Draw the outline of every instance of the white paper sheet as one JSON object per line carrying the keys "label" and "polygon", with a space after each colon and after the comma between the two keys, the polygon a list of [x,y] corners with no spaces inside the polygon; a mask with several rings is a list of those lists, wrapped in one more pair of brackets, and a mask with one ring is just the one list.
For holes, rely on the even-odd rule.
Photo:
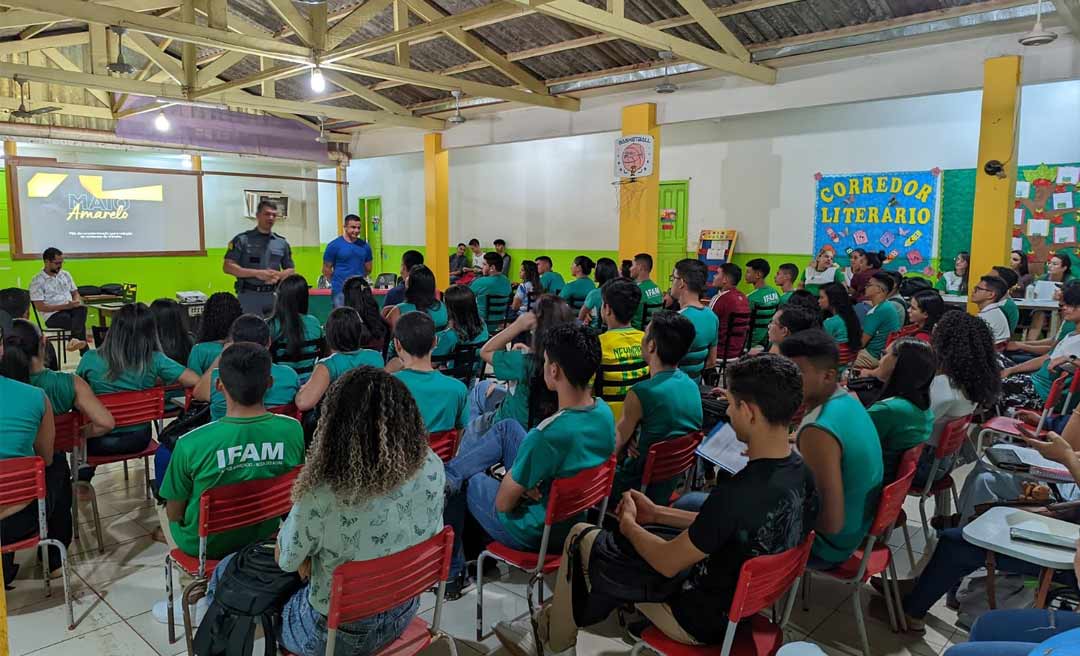
{"label": "white paper sheet", "polygon": [[1073,209],[1073,194],[1070,192],[1065,192],[1063,193],[1055,193],[1053,196],[1053,209]]}
{"label": "white paper sheet", "polygon": [[1025,211],[1023,208],[1014,209],[1014,225],[1019,226],[1023,224],[1024,215]]}
{"label": "white paper sheet", "polygon": [[1023,251],[1023,238],[1019,237],[1012,238],[1012,243],[1011,250],[1016,250]]}
{"label": "white paper sheet", "polygon": [[1053,244],[1072,243],[1076,241],[1076,226],[1070,226],[1068,227],[1054,227]]}
{"label": "white paper sheet", "polygon": [[728,472],[734,474],[742,470],[748,462],[748,457],[744,454],[748,446],[737,439],[734,429],[728,423],[718,425],[706,438],[696,451],[698,455]]}
{"label": "white paper sheet", "polygon": [[1017,181],[1016,184],[1015,197],[1020,198],[1028,198],[1030,191],[1030,183],[1026,181]]}
{"label": "white paper sheet", "polygon": [[1045,236],[1049,234],[1050,221],[1046,219],[1033,219],[1028,222],[1028,234],[1032,236]]}
{"label": "white paper sheet", "polygon": [[1056,180],[1057,184],[1075,184],[1080,181],[1080,167],[1059,166]]}

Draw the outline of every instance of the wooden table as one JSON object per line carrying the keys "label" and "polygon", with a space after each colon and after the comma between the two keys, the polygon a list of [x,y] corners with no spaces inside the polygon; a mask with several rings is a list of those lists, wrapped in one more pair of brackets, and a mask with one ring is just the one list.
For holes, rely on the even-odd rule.
{"label": "wooden table", "polygon": [[80,297],[86,305],[94,305],[104,303],[118,302],[123,300],[122,296],[107,294],[99,294],[95,295],[84,295]]}
{"label": "wooden table", "polygon": [[125,303],[119,302],[109,302],[107,303],[99,303],[94,305],[98,312],[99,320],[99,325],[103,328],[107,327],[107,320],[115,313],[124,307]]}

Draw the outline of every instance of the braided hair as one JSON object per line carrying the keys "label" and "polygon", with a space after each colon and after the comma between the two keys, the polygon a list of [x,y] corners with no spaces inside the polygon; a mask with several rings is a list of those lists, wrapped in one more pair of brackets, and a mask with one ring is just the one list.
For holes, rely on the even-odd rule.
{"label": "braided hair", "polygon": [[939,370],[946,375],[954,386],[960,389],[969,401],[983,407],[993,404],[999,397],[1001,389],[1000,366],[994,346],[993,338],[987,325],[982,319],[957,310],[944,312],[934,328],[932,336],[932,346],[937,357]]}

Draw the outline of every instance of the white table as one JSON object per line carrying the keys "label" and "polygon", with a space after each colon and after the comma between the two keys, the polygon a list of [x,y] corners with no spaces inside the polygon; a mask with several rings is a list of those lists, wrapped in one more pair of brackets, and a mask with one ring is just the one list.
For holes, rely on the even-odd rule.
{"label": "white table", "polygon": [[990,552],[1009,556],[1038,565],[1043,568],[1036,594],[1035,607],[1044,608],[1051,578],[1054,571],[1072,569],[1076,549],[1068,549],[1013,539],[1009,530],[1016,525],[1026,528],[1038,528],[1075,539],[1080,533],[1080,526],[1015,508],[997,507],[988,511],[964,527],[962,532],[965,540]]}
{"label": "white table", "polygon": [[[1049,335],[1056,336],[1060,326],[1059,301],[1051,299],[1040,299],[1014,298],[1012,299],[1019,309],[1038,311],[1048,311],[1050,315]],[[968,302],[968,296],[942,294],[942,298],[945,303],[958,306],[965,308]]]}

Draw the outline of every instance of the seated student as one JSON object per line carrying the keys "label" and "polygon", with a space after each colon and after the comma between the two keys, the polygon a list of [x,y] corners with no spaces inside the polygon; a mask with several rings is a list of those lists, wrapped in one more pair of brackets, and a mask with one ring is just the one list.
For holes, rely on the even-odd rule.
{"label": "seated student", "polygon": [[724,263],[714,279],[714,284],[720,291],[711,299],[708,307],[718,318],[717,357],[725,360],[739,357],[744,351],[748,329],[740,326],[735,327],[729,336],[728,331],[731,314],[748,314],[750,311],[748,298],[737,287],[742,277],[741,269],[735,263]]}
{"label": "seated student", "polygon": [[[298,374],[291,367],[280,363],[273,363],[270,370],[270,380],[263,398],[263,405],[267,407],[277,407],[292,403],[300,386]],[[224,346],[225,350],[238,343],[252,343],[268,349],[270,343],[270,335],[268,323],[258,315],[245,314],[235,320],[231,327]],[[225,416],[227,411],[226,398],[218,382],[220,376],[217,359],[199,380],[192,393],[194,399],[210,403],[211,419],[215,421]]]}
{"label": "seated student", "polygon": [[[490,337],[486,324],[480,319],[475,296],[469,287],[462,285],[453,285],[444,292],[443,299],[447,310],[448,320],[447,327],[437,332],[437,343],[432,355],[437,356],[448,355],[460,346],[470,346],[481,347]],[[480,363],[477,356],[477,372]],[[451,361],[447,366],[454,366]],[[536,304],[532,302],[530,309]]]}
{"label": "seated student", "polygon": [[392,330],[399,317],[410,312],[418,311],[426,313],[431,317],[438,331],[446,327],[448,319],[445,305],[438,299],[437,286],[434,274],[429,268],[422,264],[416,266],[411,270],[406,282],[405,300],[390,309],[386,317]]}
{"label": "seated student", "polygon": [[[496,423],[506,419],[513,419],[526,428],[532,428],[556,411],[557,405],[556,397],[543,384],[542,354],[547,333],[554,327],[572,322],[574,317],[566,302],[557,296],[545,294],[538,301],[535,312],[523,315],[486,342],[479,352],[480,360],[492,366],[494,379],[514,384],[511,391],[489,379],[477,381],[470,392],[469,403],[469,423],[462,437],[462,444],[481,437]],[[531,332],[531,338],[527,349],[508,349],[515,339]]]}
{"label": "seated student", "polygon": [[512,259],[510,254],[506,252],[506,243],[503,239],[499,238],[492,241],[496,253],[503,259],[502,271],[509,273]]}
{"label": "seated student", "polygon": [[862,321],[862,348],[853,364],[858,368],[872,368],[877,366],[890,334],[904,326],[904,319],[896,303],[890,302],[889,297],[895,288],[895,279],[888,273],[880,270],[872,276],[865,289],[866,296],[872,306]]}
{"label": "seated student", "polygon": [[[143,303],[131,303],[124,306],[114,314],[107,336],[100,347],[83,355],[75,372],[86,381],[96,396],[116,392],[147,390],[157,386],[178,383],[184,387],[192,387],[200,380],[197,374],[164,355],[158,348],[154,317]],[[132,426],[125,426],[87,442],[87,452],[91,455],[110,455],[138,453],[147,447],[151,438],[151,423]],[[89,481],[93,475],[93,467],[82,467],[79,473],[80,480]]]}
{"label": "seated student", "polygon": [[531,311],[533,305],[542,292],[539,273],[535,262],[531,260],[523,260],[519,268],[519,277],[521,281],[515,291],[511,304],[512,315],[516,317],[527,312]]}
{"label": "seated student", "polygon": [[954,271],[943,271],[933,287],[947,295],[954,295],[965,296],[969,294],[968,284],[970,260],[970,253],[961,250],[954,258]]}
{"label": "seated student", "polygon": [[[761,258],[754,258],[746,263],[746,282],[751,285],[754,289],[747,297],[751,312],[758,315],[758,320],[765,316],[771,316],[780,305],[780,296],[778,292],[767,284],[766,280],[771,268],[768,262]],[[764,346],[767,342],[767,326],[756,323],[752,333],[751,344]]]}
{"label": "seated student", "polygon": [[[21,339],[0,333],[0,397],[4,398],[0,406],[0,460],[37,456],[46,463],[46,527],[48,537],[58,540],[67,547],[71,544],[73,532],[71,510],[71,474],[64,454],[54,452],[54,416],[50,401],[43,390],[29,384],[27,361],[22,353]],[[18,508],[0,507],[0,542],[11,544],[38,534],[39,529],[38,504],[33,501]],[[4,586],[12,585],[19,568],[12,553],[3,553]],[[48,547],[48,571],[50,577],[59,576],[62,564],[59,549]],[[26,378],[18,380],[10,376],[13,369]]]}
{"label": "seated student", "polygon": [[384,300],[384,307],[390,307],[396,305],[405,301],[406,282],[413,267],[420,265],[424,263],[424,256],[418,251],[410,249],[404,252],[401,259],[400,274],[399,272],[400,282],[389,290]]}
{"label": "seated student", "polygon": [[890,345],[893,341],[906,337],[911,337],[929,343],[935,326],[947,309],[944,301],[938,292],[931,290],[922,290],[911,297],[908,314],[911,323],[889,335],[885,346]]}
{"label": "seated student", "polygon": [[695,382],[700,380],[704,369],[710,369],[715,366],[717,346],[718,322],[717,315],[705,307],[701,300],[705,292],[707,277],[706,265],[698,260],[686,258],[676,263],[672,277],[671,294],[680,304],[680,313],[691,321],[695,328],[695,337],[689,351],[680,364],[680,368]]}
{"label": "seated student", "polygon": [[811,311],[799,306],[787,305],[780,308],[773,316],[768,328],[768,333],[770,345],[769,353],[779,353],[779,345],[787,338],[796,333],[813,328],[821,328],[820,313]]}
{"label": "seated student", "polygon": [[841,283],[826,283],[819,288],[819,308],[827,315],[821,328],[832,337],[839,347],[846,345],[851,355],[857,354],[862,346],[862,331],[860,323],[847,290]]}
{"label": "seated student", "polygon": [[388,323],[382,315],[369,283],[362,276],[353,276],[346,280],[343,286],[344,305],[356,310],[360,314],[364,328],[364,337],[360,348],[369,349],[385,354],[389,342],[391,338],[391,331]]}
{"label": "seated student", "polygon": [[858,400],[838,385],[838,350],[833,339],[821,330],[811,329],[786,338],[779,349],[783,355],[795,361],[802,373],[803,397],[807,412],[796,434],[798,449],[813,473],[822,500],[821,511],[816,524],[817,536],[813,546],[810,565],[816,569],[828,569],[844,562],[862,543],[873,520],[882,484],[883,464],[882,448],[873,422]]}
{"label": "seated student", "polygon": [[301,275],[289,275],[278,284],[273,312],[268,321],[272,337],[271,354],[275,362],[287,365],[296,371],[303,383],[311,374],[320,351],[324,337],[323,329],[318,319],[308,313],[309,305],[308,283]]}
{"label": "seated student", "polygon": [[[7,288],[0,291],[0,334],[10,327],[12,319],[29,319],[29,311],[31,302],[29,293],[25,290],[18,288]],[[56,351],[52,344],[47,343],[45,353],[45,367],[51,370],[59,371],[60,367]]]}
{"label": "seated student", "polygon": [[[602,301],[599,313],[607,330],[599,335],[601,350],[601,367],[612,367],[613,369],[602,373],[596,382],[596,396],[626,396],[629,387],[624,381],[648,376],[648,368],[642,357],[642,339],[645,333],[632,327],[630,323],[640,303],[641,290],[636,284],[628,280],[617,278],[606,282],[601,289]],[[622,417],[623,401],[608,401],[616,422]]]}
{"label": "seated student", "polygon": [[1026,397],[1039,406],[1047,398],[1054,379],[1061,373],[1055,369],[1074,357],[1080,357],[1080,331],[1076,330],[1076,325],[1080,320],[1080,283],[1066,284],[1062,291],[1061,312],[1064,321],[1073,324],[1073,331],[1063,336],[1050,351],[1040,356],[1001,370],[1001,376],[1006,379],[1005,386],[1010,394],[1017,394]]}
{"label": "seated student", "polygon": [[[293,418],[268,413],[262,401],[271,383],[271,358],[266,348],[259,344],[239,342],[224,349],[218,363],[221,381],[217,383],[226,400],[226,416],[187,433],[178,440],[162,481],[159,494],[167,503],[157,508],[162,532],[168,545],[190,556],[198,556],[200,547],[199,524],[200,498],[208,489],[242,482],[273,478],[287,473],[304,462],[304,437],[300,423]],[[280,522],[275,518],[255,525],[209,536],[206,540],[206,556],[218,560],[251,543],[268,537],[278,529]],[[168,623],[168,602],[160,601],[153,606],[153,615],[159,622]]]}
{"label": "seated student", "polygon": [[995,344],[1004,344],[1009,341],[1011,333],[1009,329],[1008,322],[1002,309],[1002,305],[1007,297],[1007,286],[1001,278],[994,276],[982,276],[973,289],[970,298],[971,302],[979,307],[979,317],[985,321],[989,327],[993,336]]}
{"label": "seated student", "polygon": [[[937,544],[930,559],[911,590],[901,601],[910,632],[923,632],[925,628],[925,617],[930,608],[949,591],[959,585],[963,578],[986,565],[987,551],[965,540],[963,536],[963,529],[958,527],[939,531]],[[1051,432],[1047,434],[1047,441],[1024,438],[1028,446],[1037,450],[1045,458],[1065,465],[1075,481],[1080,482],[1080,460],[1075,450],[1080,443],[1080,418],[1073,414],[1066,427],[1064,436]],[[1040,565],[997,552],[994,557],[998,575],[1005,573],[1018,574],[1034,578],[1043,575]],[[1077,585],[1072,571],[1059,571],[1055,578],[1071,587]],[[1039,655],[1057,653],[1036,648],[1029,653]],[[994,654],[989,650],[971,653]]]}
{"label": "seated student", "polygon": [[[324,417],[293,491],[294,505],[277,536],[278,565],[284,570],[299,572],[307,582],[286,601],[281,613],[281,647],[298,656],[321,656],[325,651],[333,570],[346,562],[371,560],[399,553],[436,535],[443,527],[442,513],[444,481],[443,464],[427,445],[427,435],[415,403],[405,386],[384,372],[370,367],[351,370],[331,387],[326,398]],[[339,656],[374,654],[399,637],[419,609],[418,597],[382,613],[339,626],[334,653]],[[211,597],[228,562],[224,559],[215,570],[208,592]],[[393,408],[394,412],[368,412],[375,406]]]}
{"label": "seated student", "polygon": [[471,283],[470,288],[475,295],[479,314],[481,318],[487,325],[490,331],[497,329],[506,317],[502,316],[489,316],[488,307],[488,297],[504,297],[508,317],[512,290],[510,282],[502,272],[502,258],[496,253],[491,252],[483,256],[482,276]]}
{"label": "seated student", "polygon": [[819,298],[808,291],[804,289],[795,289],[788,297],[785,306],[795,306],[803,308],[815,314],[820,314]]}
{"label": "seated student", "polygon": [[437,340],[433,321],[424,313],[410,313],[401,318],[395,328],[394,341],[404,367],[394,374],[411,392],[419,408],[428,432],[433,433],[464,428],[467,418],[468,391],[463,383],[434,369],[431,362],[431,353]]}
{"label": "seated student", "polygon": [[646,325],[645,316],[646,305],[651,306],[650,311],[655,312],[663,305],[663,292],[651,278],[654,263],[651,255],[647,253],[638,253],[633,259],[629,269],[629,276],[638,284],[642,291],[641,305],[635,315],[632,325],[639,330],[644,330]]}
{"label": "seated student", "polygon": [[[753,557],[779,553],[799,546],[818,520],[819,502],[812,471],[789,443],[788,427],[799,406],[801,395],[799,370],[787,359],[774,355],[760,355],[730,365],[729,418],[739,440],[747,444],[748,466],[733,477],[719,481],[696,512],[658,506],[638,491],[625,492],[617,509],[619,543],[625,544],[645,562],[641,574],[643,581],[660,581],[690,572],[684,583],[665,599],[618,599],[600,588],[573,591],[570,565],[579,559],[586,571],[598,536],[606,542],[613,536],[584,524],[575,525],[566,544],[552,600],[538,612],[539,637],[554,654],[572,648],[577,640],[573,596],[588,594],[590,616],[601,617],[629,601],[671,640],[693,645],[722,643],[727,623],[721,620],[736,594],[735,585],[743,564]],[[536,653],[529,619],[513,623],[503,622],[496,626],[495,633],[512,654]],[[680,531],[669,541],[645,527],[660,525]]]}
{"label": "seated student", "polygon": [[832,245],[826,244],[819,250],[814,259],[804,270],[799,286],[812,294],[817,295],[823,286],[832,283],[845,284],[846,278],[841,267],[835,264],[836,251]]}
{"label": "seated student", "polygon": [[[551,482],[603,464],[611,456],[615,444],[613,415],[605,402],[592,397],[591,381],[600,363],[600,341],[588,328],[570,323],[550,328],[545,337],[541,356],[544,385],[558,395],[558,411],[528,432],[516,421],[502,420],[482,439],[462,444],[457,456],[446,465],[446,484],[447,494],[446,523],[454,527],[456,547],[451,567],[451,580],[458,579],[457,591],[464,587],[464,557],[461,542],[465,507],[491,538],[514,549],[536,551],[540,545]],[[574,520],[566,520],[553,529],[552,544],[559,544]],[[501,462],[508,470],[501,481],[487,475],[487,469]]]}
{"label": "seated student", "polygon": [[467,247],[465,243],[459,242],[456,248],[456,252],[450,256],[449,263],[449,278],[451,284],[455,284],[467,274],[471,274],[470,262],[470,258],[466,255]]}
{"label": "seated student", "polygon": [[[992,610],[979,617],[972,626],[967,642],[955,644],[943,652],[943,656],[1021,656],[1057,654],[1063,656],[1077,653],[1076,648],[1080,643],[1080,615],[1049,609],[1022,609]],[[1074,563],[1073,573],[1080,578],[1080,564]]]}
{"label": "seated student", "polygon": [[904,276],[897,271],[889,270],[885,270],[881,272],[892,278],[894,284],[892,289],[887,296],[887,300],[895,304],[903,326],[909,322],[908,311],[909,304],[906,298],[900,292],[901,285],[904,281]]}
{"label": "seated student", "polygon": [[[698,387],[678,366],[693,342],[695,334],[694,326],[686,317],[670,311],[662,310],[655,313],[641,342],[641,351],[651,377],[632,386],[626,394],[621,416],[616,423],[616,452],[620,457],[613,488],[613,498],[630,489],[639,489],[645,460],[650,448],[658,442],[683,436],[702,429],[702,409]],[[665,506],[680,481],[673,479],[669,482],[651,485],[647,491],[649,498]]]}
{"label": "seated student", "polygon": [[560,297],[566,301],[575,312],[581,309],[589,292],[595,289],[596,285],[590,277],[595,266],[592,259],[582,254],[574,258],[571,267],[571,274],[574,279],[565,285],[559,293]]}
{"label": "seated student", "polygon": [[537,268],[540,275],[542,293],[558,295],[561,291],[565,284],[563,276],[559,273],[553,270],[553,264],[551,258],[545,255],[536,257]]}
{"label": "seated student", "polygon": [[780,305],[785,305],[793,292],[796,290],[795,284],[799,274],[798,268],[795,264],[789,263],[784,263],[778,267],[777,272],[774,276],[774,282],[777,286],[780,297]]}
{"label": "seated student", "polygon": [[902,338],[888,347],[877,370],[885,384],[876,402],[867,409],[877,431],[883,454],[883,484],[887,485],[895,480],[900,461],[905,451],[929,440],[933,429],[934,416],[930,408],[930,389],[937,370],[936,358],[930,344],[911,338]]}
{"label": "seated student", "polygon": [[205,305],[197,339],[191,350],[187,360],[187,367],[201,377],[221,352],[229,330],[232,324],[243,312],[237,297],[227,292],[216,292],[209,297]]}
{"label": "seated student", "polygon": [[160,349],[169,358],[179,363],[187,363],[195,340],[187,327],[187,312],[173,299],[161,298],[152,302],[149,308],[154,317]]}
{"label": "seated student", "polygon": [[583,305],[578,312],[578,320],[596,330],[600,331],[603,325],[601,313],[601,306],[603,302],[601,289],[609,281],[619,278],[619,273],[617,265],[613,259],[604,257],[597,260],[594,276],[596,287],[588,292]]}
{"label": "seated student", "polygon": [[303,412],[314,408],[323,397],[326,391],[335,380],[351,369],[363,366],[382,368],[384,364],[382,354],[377,351],[361,348],[365,329],[358,312],[351,307],[345,306],[332,310],[325,325],[327,346],[332,353],[329,357],[319,360],[315,366],[311,376],[295,394],[295,402],[298,409]]}
{"label": "seated student", "polygon": [[1010,332],[1010,336],[1015,331],[1020,319],[1020,312],[1019,308],[1013,299],[1011,292],[1018,285],[1019,275],[1012,268],[1005,266],[994,266],[988,274],[999,278],[1004,282],[1009,293],[1007,293],[1001,304],[1001,309],[1007,320]]}

